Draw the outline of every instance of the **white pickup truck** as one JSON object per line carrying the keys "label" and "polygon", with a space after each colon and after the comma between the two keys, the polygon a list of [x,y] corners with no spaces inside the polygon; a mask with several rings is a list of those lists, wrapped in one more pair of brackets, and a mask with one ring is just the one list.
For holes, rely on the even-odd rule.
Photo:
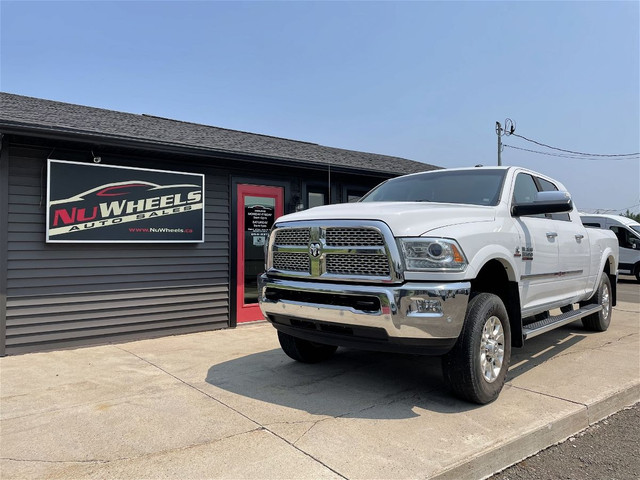
{"label": "white pickup truck", "polygon": [[297,361],[313,363],[329,358],[339,346],[383,351],[441,355],[444,379],[456,396],[482,404],[495,400],[503,387],[510,359],[511,347],[521,347],[525,340],[580,318],[587,330],[603,331],[608,328],[616,298],[618,246],[614,232],[585,228],[562,183],[520,167],[480,167],[464,169],[439,170],[394,178],[377,186],[357,203],[319,207],[278,218],[269,236],[266,259],[266,273],[259,278],[259,300],[262,312],[277,330],[280,344],[286,354]]}

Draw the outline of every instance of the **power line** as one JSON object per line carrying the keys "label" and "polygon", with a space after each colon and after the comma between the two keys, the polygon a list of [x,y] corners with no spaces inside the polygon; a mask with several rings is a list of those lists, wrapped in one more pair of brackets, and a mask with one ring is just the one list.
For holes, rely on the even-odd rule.
{"label": "power line", "polygon": [[639,206],[640,206],[640,203],[633,205],[632,206],[620,209],[618,211],[622,212],[627,211],[634,211],[632,210]]}
{"label": "power line", "polygon": [[505,132],[507,136],[513,135],[526,141],[551,149],[571,154],[592,157],[636,157],[640,156],[640,152],[624,154],[594,154],[582,152],[573,151],[551,146],[535,140],[530,139],[526,137],[515,133],[513,131],[509,132]]}
{"label": "power line", "polygon": [[628,207],[608,209],[599,208],[581,209],[581,213],[590,213],[595,214],[602,213],[600,214],[615,213],[626,213],[626,211],[633,213],[633,211],[636,207],[640,206],[640,203]]}
{"label": "power line", "polygon": [[[539,154],[556,157],[568,158],[586,160],[602,160],[602,158],[593,158],[597,155],[585,154],[566,154],[558,153],[546,152],[518,147],[506,144],[502,144],[502,146],[518,150]],[[635,154],[613,155],[607,155],[608,159],[613,160],[623,160],[640,159],[640,152]],[[564,150],[558,149],[562,151]]]}

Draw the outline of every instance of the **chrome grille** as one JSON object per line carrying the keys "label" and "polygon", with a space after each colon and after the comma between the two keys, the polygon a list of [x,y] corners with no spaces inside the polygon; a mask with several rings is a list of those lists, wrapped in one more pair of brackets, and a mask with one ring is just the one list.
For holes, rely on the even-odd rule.
{"label": "chrome grille", "polygon": [[335,228],[331,227],[326,229],[326,246],[347,247],[372,246],[384,246],[384,239],[381,233],[375,229],[365,228]]}
{"label": "chrome grille", "polygon": [[310,268],[310,259],[308,253],[274,252],[273,259],[273,267],[279,270],[302,272],[309,272]]}
{"label": "chrome grille", "polygon": [[388,258],[384,255],[341,254],[328,254],[326,257],[326,272],[330,274],[341,275],[369,276],[378,277],[386,277],[390,275],[390,270]]}
{"label": "chrome grille", "polygon": [[304,246],[308,245],[310,238],[310,232],[309,228],[287,228],[276,231],[276,234],[274,243],[278,245],[289,245]]}
{"label": "chrome grille", "polygon": [[347,220],[336,220],[329,225],[324,225],[318,221],[305,221],[297,222],[275,229],[270,240],[268,249],[269,255],[267,262],[268,268],[277,274],[289,277],[319,278],[326,279],[337,278],[341,281],[367,282],[392,281],[400,281],[393,256],[398,253],[395,242],[387,226],[381,222],[371,221],[371,225],[354,224],[355,222]]}

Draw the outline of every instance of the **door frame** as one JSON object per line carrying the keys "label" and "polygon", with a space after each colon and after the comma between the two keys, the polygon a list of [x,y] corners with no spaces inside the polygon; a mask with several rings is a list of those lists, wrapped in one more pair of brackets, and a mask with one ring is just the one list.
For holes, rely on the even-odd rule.
{"label": "door frame", "polygon": [[238,268],[238,263],[240,252],[238,242],[238,185],[249,185],[259,187],[280,187],[283,189],[282,194],[282,200],[283,214],[289,213],[290,209],[288,207],[291,195],[291,183],[273,178],[263,177],[230,176],[231,212],[229,237],[230,245],[229,270],[230,268],[229,283],[229,327],[233,328],[238,325],[238,300],[237,287],[239,275]]}

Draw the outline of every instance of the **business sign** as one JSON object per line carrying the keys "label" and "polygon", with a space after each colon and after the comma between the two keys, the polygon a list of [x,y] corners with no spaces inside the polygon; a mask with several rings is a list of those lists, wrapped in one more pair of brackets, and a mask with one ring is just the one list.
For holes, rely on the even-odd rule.
{"label": "business sign", "polygon": [[274,206],[262,205],[253,205],[251,206],[245,206],[245,230],[249,231],[268,232],[275,222],[275,213]]}
{"label": "business sign", "polygon": [[91,242],[110,243],[172,243],[204,241],[204,175],[187,173],[65,161],[48,159],[47,217],[46,241],[50,243],[87,243]]}

